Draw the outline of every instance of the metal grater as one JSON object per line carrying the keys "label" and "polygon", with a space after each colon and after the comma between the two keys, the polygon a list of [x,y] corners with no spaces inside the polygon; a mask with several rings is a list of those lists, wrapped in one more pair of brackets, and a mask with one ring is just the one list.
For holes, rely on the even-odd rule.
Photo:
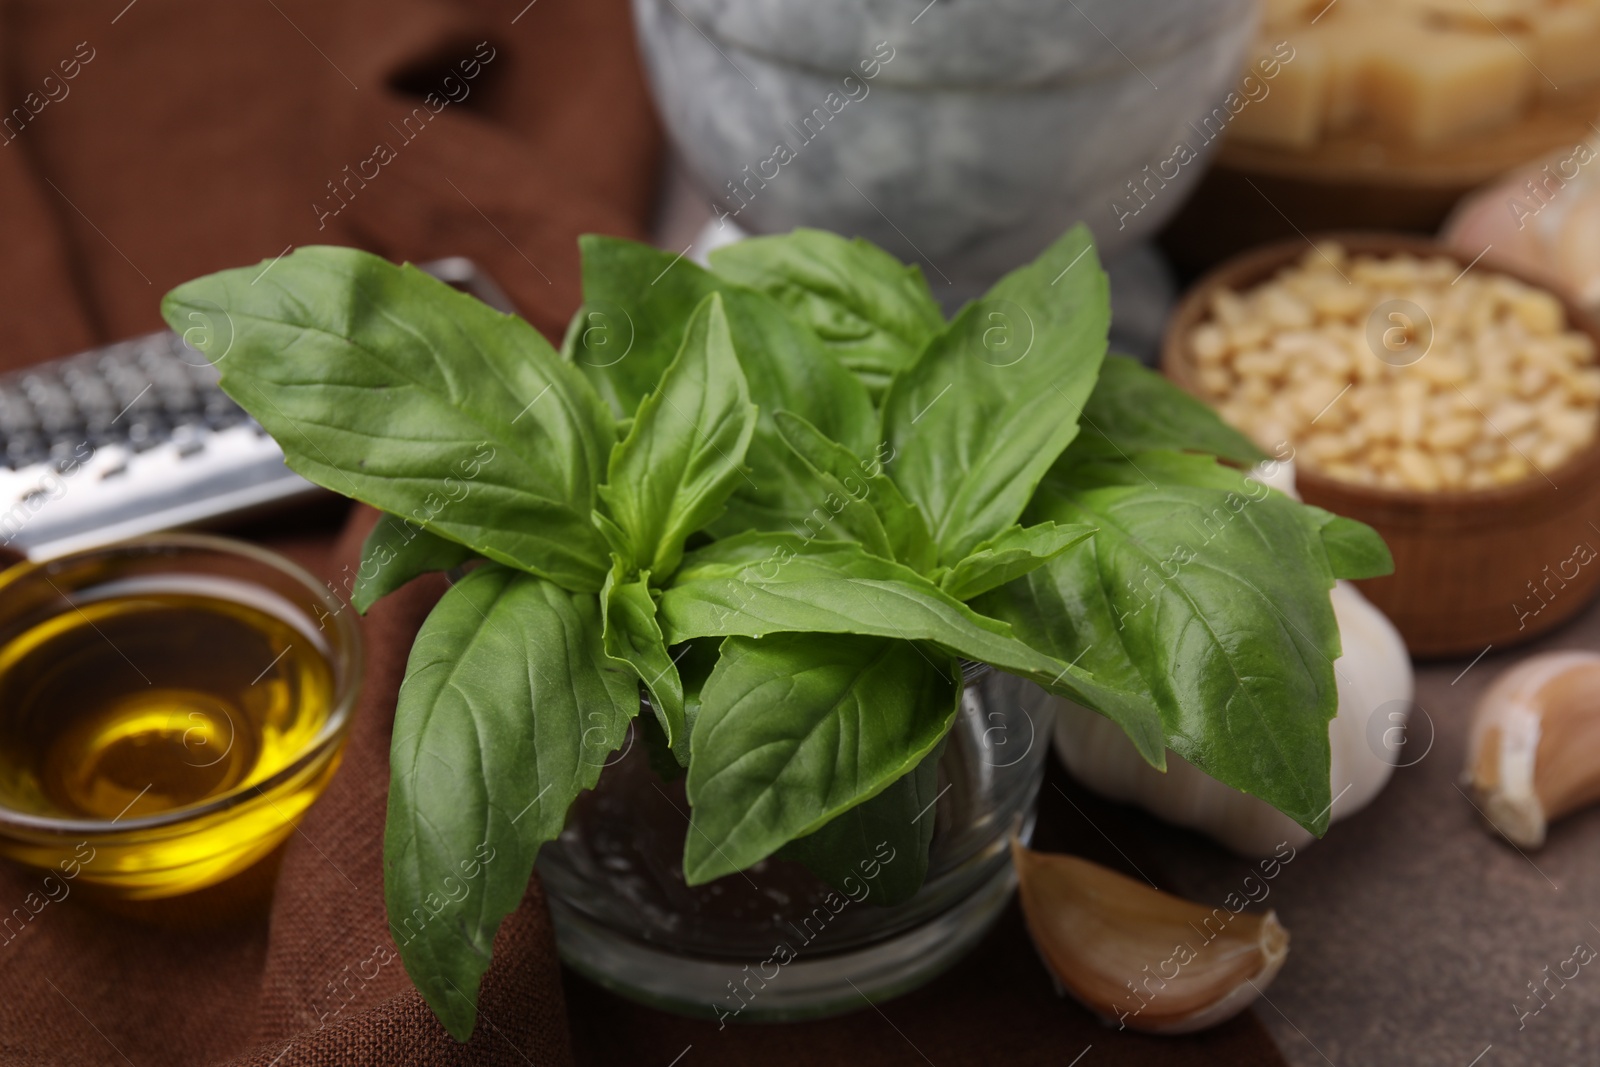
{"label": "metal grater", "polygon": [[[155,531],[220,522],[303,500],[322,491],[287,468],[277,443],[219,388],[216,368],[172,332],[163,331],[0,376],[0,545],[37,561]],[[513,309],[506,295],[469,260],[458,257],[421,264],[420,268],[507,313]]]}

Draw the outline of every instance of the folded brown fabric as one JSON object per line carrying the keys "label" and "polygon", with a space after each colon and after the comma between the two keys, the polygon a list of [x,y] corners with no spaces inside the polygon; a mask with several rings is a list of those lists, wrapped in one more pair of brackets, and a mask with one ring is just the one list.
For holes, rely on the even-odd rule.
{"label": "folded brown fabric", "polygon": [[[159,297],[180,280],[316,243],[353,244],[398,260],[465,254],[487,269],[542,331],[557,338],[578,297],[576,235],[590,231],[642,236],[652,201],[659,138],[637,66],[624,0],[243,0],[225,5],[192,0],[0,0],[0,371],[160,327]],[[46,907],[0,944],[0,1064],[292,1065],[727,1063],[1064,1064],[1093,1044],[1083,1064],[1281,1063],[1253,1016],[1180,1043],[1113,1034],[1054,993],[1013,913],[970,961],[913,996],[841,1019],[792,1026],[719,1028],[626,1003],[560,969],[537,878],[500,933],[472,1042],[453,1043],[410,985],[387,932],[382,899],[381,843],[392,711],[412,637],[444,585],[430,578],[380,603],[365,621],[367,680],[341,770],[276,859],[230,884],[154,907],[114,907],[74,897]],[[342,509],[248,530],[332,581],[354,561],[374,513],[359,508],[336,539]],[[1047,792],[1042,824],[1051,847],[1098,847]],[[22,902],[38,883],[32,872],[0,863],[0,909]]]}

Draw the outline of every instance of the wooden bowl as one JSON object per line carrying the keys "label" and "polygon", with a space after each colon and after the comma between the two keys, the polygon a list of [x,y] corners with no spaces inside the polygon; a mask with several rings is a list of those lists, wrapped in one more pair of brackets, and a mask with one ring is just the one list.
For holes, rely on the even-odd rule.
{"label": "wooden bowl", "polygon": [[1470,191],[1523,164],[1590,139],[1594,131],[1590,124],[1600,110],[1600,84],[1544,96],[1517,122],[1434,146],[1390,143],[1363,129],[1329,135],[1312,148],[1296,149],[1256,144],[1230,137],[1223,140],[1213,166],[1160,238],[1165,251],[1185,271],[1198,272],[1237,252],[1305,232],[1366,229],[1436,232],[1459,200]]}
{"label": "wooden bowl", "polygon": [[[1427,492],[1374,488],[1331,479],[1299,466],[1295,474],[1304,501],[1372,525],[1388,543],[1396,562],[1393,575],[1357,583],[1365,595],[1394,621],[1415,656],[1477,655],[1489,646],[1503,647],[1524,642],[1555,627],[1584,609],[1600,590],[1600,447],[1598,438],[1557,468],[1509,485],[1484,490]],[[1167,324],[1161,368],[1178,385],[1203,399],[1188,338],[1194,327],[1209,319],[1211,295],[1218,289],[1249,290],[1302,257],[1310,246],[1305,238],[1270,245],[1230,259],[1205,276],[1186,295]],[[1471,259],[1428,239],[1395,234],[1335,232],[1316,239],[1338,241],[1350,254],[1447,256],[1467,268]],[[1569,328],[1587,333],[1600,349],[1600,324],[1564,295],[1549,289],[1565,307]],[[1545,288],[1543,284],[1504,266],[1476,266]]]}

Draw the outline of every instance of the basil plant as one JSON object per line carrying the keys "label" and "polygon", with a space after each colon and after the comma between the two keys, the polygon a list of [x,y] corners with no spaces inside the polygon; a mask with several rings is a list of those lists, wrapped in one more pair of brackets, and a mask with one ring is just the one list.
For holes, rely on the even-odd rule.
{"label": "basil plant", "polygon": [[[1371,529],[1294,501],[1240,473],[1263,456],[1203,406],[1130,359],[1107,355],[1108,283],[1081,225],[946,321],[920,273],[870,244],[811,230],[747,240],[713,254],[711,270],[641,244],[598,236],[581,241],[584,301],[559,352],[531,327],[417,271],[350,248],[302,247],[272,267],[224,271],[181,285],[164,299],[164,317],[219,365],[222,386],[281,443],[289,465],[312,481],[382,510],[352,593],[358,610],[425,571],[462,569],[417,634],[396,708],[384,863],[390,924],[409,974],[452,1035],[467,1037],[496,929],[522,898],[536,858],[636,719],[660,766],[683,769],[692,816],[682,859],[689,884],[707,883],[781,853],[833,881],[850,871],[862,840],[888,840],[910,858],[880,901],[912,894],[925,874],[931,822],[909,819],[933,794],[933,758],[960,708],[963,659],[989,663],[1108,716],[1158,769],[1168,749],[1322,833],[1330,805],[1328,722],[1336,711],[1333,581],[1386,572],[1389,553]],[[469,864],[476,878],[464,897],[446,893]]]}

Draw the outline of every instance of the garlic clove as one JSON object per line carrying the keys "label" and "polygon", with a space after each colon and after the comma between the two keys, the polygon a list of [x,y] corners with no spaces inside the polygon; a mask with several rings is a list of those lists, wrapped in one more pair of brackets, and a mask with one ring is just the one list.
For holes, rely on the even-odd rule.
{"label": "garlic clove", "polygon": [[1012,840],[1013,861],[1019,876],[1019,898],[1031,937],[1057,980],[1074,997],[1110,1025],[1154,1033],[1183,1034],[1218,1025],[1244,1010],[1274,978],[1287,956],[1289,935],[1270,910],[1263,914],[1235,913],[1222,907],[1212,909],[1159,891],[1126,876],[1075,857],[1035,852]]}
{"label": "garlic clove", "polygon": [[1475,709],[1464,776],[1482,813],[1498,832],[1520,848],[1539,848],[1544,842],[1548,822],[1600,799],[1600,654],[1589,652],[1557,652],[1530,656],[1501,675],[1484,694]]}

